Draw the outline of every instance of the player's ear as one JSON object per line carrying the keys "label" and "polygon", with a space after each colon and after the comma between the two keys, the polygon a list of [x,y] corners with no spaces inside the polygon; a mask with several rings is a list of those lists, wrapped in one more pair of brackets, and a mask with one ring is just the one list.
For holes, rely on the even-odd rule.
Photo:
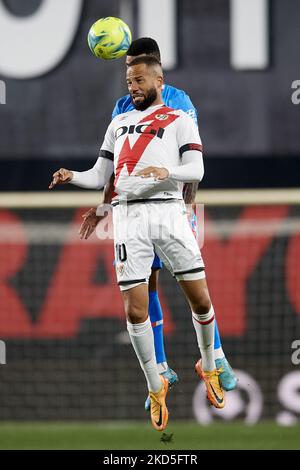
{"label": "player's ear", "polygon": [[162,88],[164,81],[164,80],[163,76],[159,75],[158,77],[157,75],[157,79],[158,87],[161,88]]}

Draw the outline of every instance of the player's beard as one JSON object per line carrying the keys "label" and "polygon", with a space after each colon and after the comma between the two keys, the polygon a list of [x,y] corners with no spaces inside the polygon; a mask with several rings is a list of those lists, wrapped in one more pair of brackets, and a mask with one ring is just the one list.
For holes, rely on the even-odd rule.
{"label": "player's beard", "polygon": [[145,98],[137,103],[134,102],[132,97],[132,101],[133,105],[137,110],[142,111],[146,110],[149,106],[151,106],[153,102],[157,99],[157,91],[154,87],[150,89],[149,90],[145,96]]}

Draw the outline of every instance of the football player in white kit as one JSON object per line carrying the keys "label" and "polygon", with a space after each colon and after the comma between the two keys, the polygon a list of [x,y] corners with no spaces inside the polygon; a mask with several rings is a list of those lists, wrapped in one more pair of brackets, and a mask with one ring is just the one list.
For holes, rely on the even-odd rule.
{"label": "football player in white kit", "polygon": [[163,73],[159,61],[152,56],[143,56],[133,60],[127,70],[127,84],[135,110],[116,116],[108,127],[98,160],[92,169],[84,172],[71,171],[63,168],[54,173],[50,188],[68,182],[84,188],[103,188],[114,172],[116,196],[112,199],[113,211],[116,269],[118,283],[123,297],[129,335],[147,382],[151,404],[151,421],[156,430],[161,431],[167,427],[168,412],[165,400],[168,389],[168,381],[158,371],[155,356],[153,333],[148,315],[148,292],[147,283],[151,272],[154,250],[179,282],[187,298],[192,311],[192,318],[202,359],[199,368],[206,387],[208,400],[217,408],[224,408],[225,396],[219,381],[219,372],[216,368],[214,358],[214,311],[211,303],[205,278],[204,264],[196,241],[189,224],[182,196],[184,182],[200,181],[204,173],[201,141],[197,127],[192,119],[182,111],[166,107],[162,100]]}

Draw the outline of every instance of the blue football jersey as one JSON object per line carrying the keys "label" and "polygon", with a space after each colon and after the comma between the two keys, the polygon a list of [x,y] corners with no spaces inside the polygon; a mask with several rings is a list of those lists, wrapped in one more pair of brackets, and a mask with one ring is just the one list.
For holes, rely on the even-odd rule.
{"label": "blue football jersey", "polygon": [[[176,109],[180,109],[187,113],[191,117],[192,117],[194,121],[198,126],[197,117],[197,112],[188,95],[182,90],[176,88],[172,86],[165,84],[162,91],[162,98],[165,105],[171,108]],[[130,95],[124,96],[117,101],[112,114],[112,118],[120,114],[122,114],[135,109],[132,103]]]}

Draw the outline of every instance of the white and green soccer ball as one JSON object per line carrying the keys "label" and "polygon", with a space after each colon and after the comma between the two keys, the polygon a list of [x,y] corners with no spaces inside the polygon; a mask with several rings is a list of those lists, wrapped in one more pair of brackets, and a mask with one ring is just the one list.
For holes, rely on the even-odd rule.
{"label": "white and green soccer ball", "polygon": [[90,49],[95,56],[107,60],[116,59],[125,55],[131,44],[132,37],[130,29],[124,21],[115,17],[107,17],[97,20],[91,27],[88,34],[88,44]]}

